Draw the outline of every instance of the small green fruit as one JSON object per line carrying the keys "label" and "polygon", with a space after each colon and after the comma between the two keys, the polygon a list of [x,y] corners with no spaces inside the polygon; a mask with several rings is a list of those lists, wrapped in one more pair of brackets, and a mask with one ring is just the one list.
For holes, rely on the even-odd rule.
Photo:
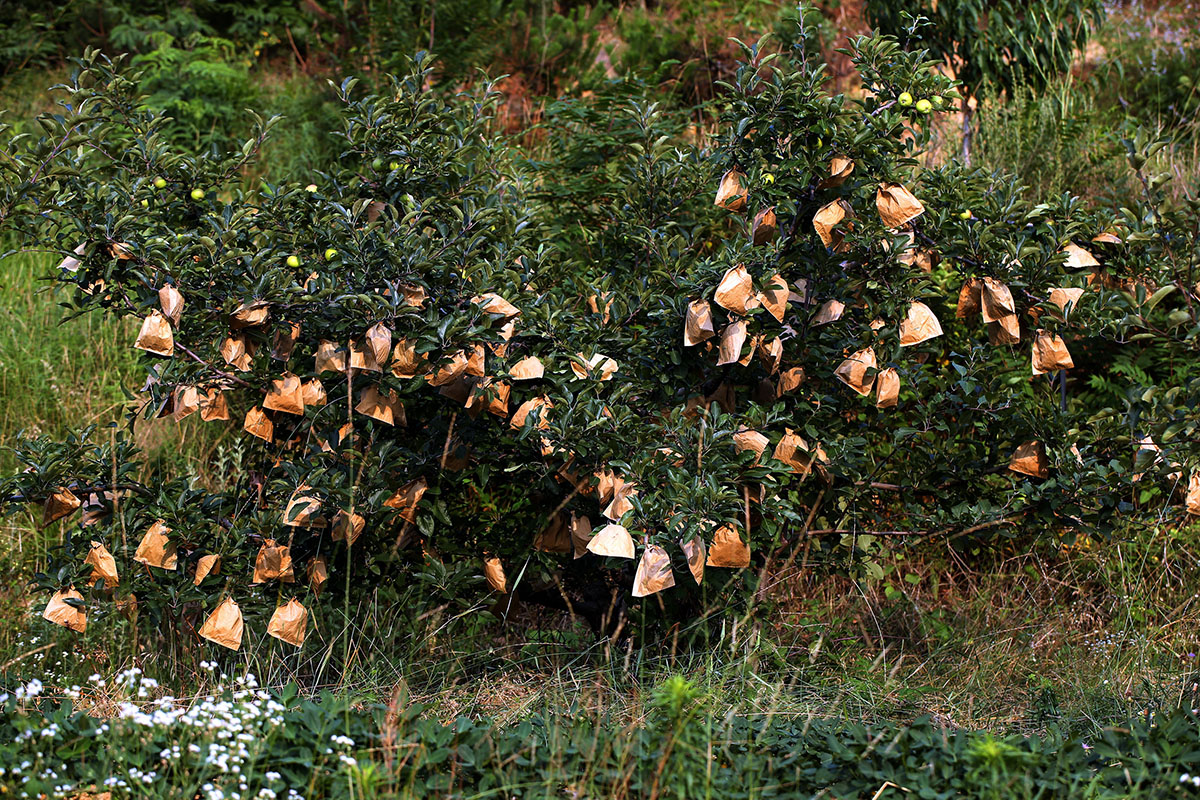
{"label": "small green fruit", "polygon": [[940,109],[944,107],[945,101],[943,97],[939,95],[933,95],[930,99],[934,107]]}
{"label": "small green fruit", "polygon": [[327,249],[324,253],[324,257],[326,261],[330,261],[337,255],[338,251],[332,247]]}
{"label": "small green fruit", "polygon": [[164,178],[160,176],[155,178],[153,182],[153,186],[157,189],[162,189],[167,186],[167,182]]}
{"label": "small green fruit", "polygon": [[314,184],[310,184],[305,187],[305,191],[309,193],[315,193],[318,187]]}
{"label": "small green fruit", "polygon": [[205,197],[205,191],[199,188],[193,188],[190,193],[190,197],[195,201],[202,201]]}
{"label": "small green fruit", "polygon": [[375,158],[371,163],[372,168],[376,171],[381,171],[383,167],[384,161],[380,158]]}
{"label": "small green fruit", "polygon": [[141,202],[141,206],[144,207],[148,207],[149,203],[148,199],[142,199]]}
{"label": "small green fruit", "polygon": [[775,181],[775,176],[771,173],[765,173],[762,177],[762,182],[766,185],[772,185]]}
{"label": "small green fruit", "polygon": [[971,210],[968,209],[963,211],[959,215],[960,219],[967,220],[971,219],[973,215],[972,214]]}
{"label": "small green fruit", "polygon": [[905,107],[912,105],[913,101],[912,95],[908,92],[902,92],[897,99],[898,104]]}
{"label": "small green fruit", "polygon": [[395,171],[399,169],[401,165],[397,161],[392,161],[389,165],[390,170]]}
{"label": "small green fruit", "polygon": [[926,99],[917,100],[915,107],[918,112],[922,114],[927,114],[932,110],[932,105],[930,101]]}
{"label": "small green fruit", "polygon": [[286,262],[287,266],[292,268],[296,268],[301,265],[301,261],[299,257],[295,255],[287,256]]}

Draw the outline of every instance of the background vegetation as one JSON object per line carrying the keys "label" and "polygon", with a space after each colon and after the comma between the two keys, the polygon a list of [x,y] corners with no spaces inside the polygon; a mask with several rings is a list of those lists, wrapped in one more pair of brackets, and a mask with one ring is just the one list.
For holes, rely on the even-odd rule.
{"label": "background vegetation", "polygon": [[[424,559],[408,578],[312,608],[323,646],[296,652],[266,637],[221,665],[231,676],[253,672],[287,710],[291,742],[246,757],[255,788],[272,772],[305,796],[523,792],[528,796],[691,796],[698,783],[717,796],[811,795],[889,797],[927,790],[943,796],[1187,796],[1195,740],[1197,547],[1171,464],[1163,460],[1128,499],[1131,512],[1104,535],[1031,535],[964,542],[888,540],[876,571],[864,572],[801,548],[755,564],[751,599],[714,617],[662,629],[635,615],[633,634],[599,639],[580,617],[533,602],[494,602],[477,568]],[[248,135],[248,109],[285,116],[239,184],[310,182],[335,169],[342,148],[326,134],[339,126],[338,91],[325,80],[354,73],[368,85],[420,48],[433,48],[440,60],[430,82],[446,91],[479,89],[481,74],[504,75],[496,120],[525,160],[572,177],[538,200],[564,204],[588,191],[588,169],[611,163],[623,137],[614,96],[658,104],[662,133],[715,146],[739,53],[728,37],[794,36],[795,10],[770,4],[672,3],[652,6],[518,2],[354,3],[334,7],[196,3],[189,7],[90,3],[6,5],[0,15],[5,122],[34,133],[34,114],[55,109],[46,87],[69,77],[65,61],[89,45],[131,54],[150,106],[172,116],[163,133],[172,147],[205,158]],[[1149,157],[1142,174],[1169,174],[1162,200],[1182,204],[1196,195],[1197,11],[1186,4],[1110,6],[1108,20],[1063,72],[987,96],[975,109],[974,167],[1021,176],[1018,194],[1031,204],[1073,197],[1086,214],[1148,205],[1124,138],[1145,152],[1152,141],[1170,140]],[[45,596],[30,589],[33,576],[60,562],[63,532],[24,515],[7,518],[1,553],[0,675],[14,746],[0,749],[0,765],[61,774],[73,787],[87,787],[120,769],[176,772],[141,793],[192,798],[211,778],[203,767],[160,755],[187,742],[176,723],[144,726],[144,737],[96,734],[156,698],[216,695],[212,646],[148,647],[119,619],[80,638],[39,619]],[[19,431],[61,438],[72,428],[119,419],[127,388],[141,385],[131,341],[137,326],[89,314],[59,326],[68,292],[43,281],[61,257],[25,251],[3,260],[2,443],[12,447]],[[237,475],[247,454],[235,439],[165,419],[135,423],[131,440],[147,453],[142,477],[164,468],[208,488]],[[1074,397],[1090,410],[1136,406],[1129,388],[1187,381],[1187,346],[1163,361],[1144,351],[1087,371]],[[867,26],[852,6],[829,5],[809,33],[809,53],[852,96],[860,79],[838,47]],[[929,167],[947,165],[961,150],[957,118],[930,127]],[[323,744],[339,734],[370,746],[351,764],[324,753]],[[131,688],[113,676],[134,665],[160,684]],[[39,743],[51,724],[63,738],[53,757]],[[16,694],[32,680],[44,684],[35,702]],[[1131,430],[1120,459],[1133,468],[1135,449]],[[318,686],[337,693],[309,705]],[[64,694],[87,715],[69,717]],[[234,704],[269,702],[251,693]],[[6,450],[5,473],[18,468]]]}

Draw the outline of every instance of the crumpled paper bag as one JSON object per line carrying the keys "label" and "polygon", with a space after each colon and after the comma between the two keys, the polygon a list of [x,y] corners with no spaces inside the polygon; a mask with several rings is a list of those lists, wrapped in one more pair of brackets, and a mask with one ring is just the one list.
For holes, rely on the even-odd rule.
{"label": "crumpled paper bag", "polygon": [[777,274],[767,282],[767,287],[757,295],[758,302],[779,322],[783,322],[786,314],[788,299],[791,294],[786,281],[781,275]]}
{"label": "crumpled paper bag", "polygon": [[343,509],[338,511],[333,519],[331,537],[333,541],[345,540],[351,547],[365,528],[365,518],[358,514]]}
{"label": "crumpled paper bag", "polygon": [[297,376],[289,372],[285,372],[280,378],[272,380],[272,388],[266,395],[262,406],[267,409],[295,415],[303,415],[305,406],[303,396],[303,387],[301,379]]}
{"label": "crumpled paper bag", "polygon": [[878,371],[876,377],[876,388],[877,394],[876,407],[881,409],[895,407],[898,403],[898,394],[900,386],[900,378],[897,369],[889,367]]}
{"label": "crumpled paper bag", "polygon": [[157,520],[145,533],[135,553],[133,560],[138,563],[171,571],[176,569],[177,563],[177,556],[176,545],[168,539],[168,535],[171,530],[163,520]]}
{"label": "crumpled paper bag", "polygon": [[173,285],[167,284],[159,289],[158,294],[161,311],[176,327],[179,323],[184,305],[184,297]]}
{"label": "crumpled paper bag", "polygon": [[737,529],[728,525],[723,525],[716,530],[712,543],[708,548],[706,565],[712,567],[742,568],[750,566],[750,549],[748,543],[742,541]]}
{"label": "crumpled paper bag", "polygon": [[102,543],[92,540],[90,544],[90,548],[84,562],[92,567],[92,571],[88,579],[88,586],[94,586],[98,581],[103,580],[105,589],[110,589],[119,585],[119,578],[115,559]]}
{"label": "crumpled paper bag", "polygon": [[694,535],[691,539],[679,542],[687,560],[689,570],[698,586],[702,584],[707,556],[707,549],[702,536]]}
{"label": "crumpled paper bag", "polygon": [[278,545],[274,539],[266,539],[258,552],[251,583],[256,584],[264,583],[269,580],[279,580],[286,583],[295,583],[294,570],[289,545]]}
{"label": "crumpled paper bag", "polygon": [[[832,248],[836,253],[844,250],[844,231],[833,229],[845,220],[854,218],[853,208],[845,200],[835,200],[824,206],[815,213],[813,220],[813,225],[821,240],[826,248]],[[853,223],[848,223],[845,227],[848,231],[853,228]]]}
{"label": "crumpled paper bag", "polygon": [[305,637],[308,619],[307,609],[295,598],[291,598],[287,603],[277,608],[268,624],[267,633],[271,636],[294,646],[301,647]]}
{"label": "crumpled paper bag", "polygon": [[544,376],[544,366],[540,359],[535,356],[528,356],[517,362],[511,369],[509,374],[512,380],[517,381],[535,380],[540,379]]}
{"label": "crumpled paper bag", "polygon": [[1012,455],[1008,469],[1014,472],[1041,479],[1048,477],[1049,473],[1047,457],[1043,443],[1037,440],[1030,440],[1020,445]]}
{"label": "crumpled paper bag", "polygon": [[40,526],[44,528],[56,521],[72,514],[81,507],[82,503],[69,489],[63,487],[46,498],[43,507],[43,518]]}
{"label": "crumpled paper bag", "polygon": [[248,433],[269,443],[273,442],[273,423],[263,410],[257,407],[252,407],[247,411],[243,427]]}
{"label": "crumpled paper bag", "polygon": [[879,184],[876,198],[877,210],[885,227],[895,229],[904,225],[924,213],[924,207],[918,199],[906,188],[900,185],[884,182]]}
{"label": "crumpled paper bag", "polygon": [[156,310],[148,315],[143,322],[135,342],[135,348],[154,354],[168,357],[174,355],[174,344],[173,335],[170,324],[163,314]]}
{"label": "crumpled paper bag", "polygon": [[[874,372],[877,366],[876,358],[873,348],[868,347],[854,353],[843,361],[836,369],[834,373],[836,378],[860,394],[865,396],[872,391],[875,379]],[[868,377],[867,372],[873,373]]]}
{"label": "crumpled paper bag", "polygon": [[83,596],[72,587],[67,590],[56,592],[49,601],[42,615],[45,620],[65,627],[75,632],[82,633],[86,631],[87,619],[85,610],[66,602],[70,600],[83,603]]}
{"label": "crumpled paper bag", "polygon": [[1073,360],[1062,338],[1045,330],[1039,329],[1035,335],[1032,352],[1032,372],[1034,376],[1074,367]]}
{"label": "crumpled paper bag", "polygon": [[773,207],[760,211],[755,217],[751,226],[751,241],[754,246],[762,246],[768,243],[776,237],[778,233],[777,219]]}
{"label": "crumpled paper bag", "polygon": [[671,560],[668,554],[662,547],[655,545],[648,545],[645,549],[636,570],[632,592],[633,597],[644,597],[674,586],[675,581],[671,566]]}
{"label": "crumpled paper bag", "polygon": [[380,393],[377,387],[373,385],[367,387],[359,396],[359,403],[355,406],[356,411],[391,426],[398,424],[402,426],[407,424],[404,407],[397,393],[393,391],[389,392],[385,395]]}
{"label": "crumpled paper bag", "polygon": [[395,509],[400,512],[399,516],[404,520],[415,524],[417,507],[428,487],[426,478],[421,476],[406,483],[400,487],[396,491],[389,499],[384,502],[384,506]]}
{"label": "crumpled paper bag", "polygon": [[715,335],[715,329],[710,305],[708,301],[701,299],[690,302],[685,315],[684,334],[683,339],[685,347],[694,346],[703,342]]}
{"label": "crumpled paper bag", "polygon": [[594,533],[587,545],[587,550],[597,555],[611,557],[633,559],[635,554],[633,539],[626,528],[618,524],[610,523],[601,528]]}
{"label": "crumpled paper bag", "polygon": [[329,340],[320,340],[314,355],[314,371],[319,374],[326,371],[342,373],[346,371],[348,366],[347,351],[337,343]]}
{"label": "crumpled paper bag", "polygon": [[742,183],[746,175],[738,170],[732,169],[725,173],[721,180],[715,200],[715,205],[730,211],[739,212],[745,209],[749,193]]}
{"label": "crumpled paper bag", "polygon": [[491,588],[495,591],[502,594],[508,594],[508,588],[507,580],[502,563],[498,557],[490,557],[485,559],[484,564],[484,570],[487,581]]}
{"label": "crumpled paper bag", "polygon": [[205,621],[199,631],[199,635],[206,640],[235,651],[240,650],[244,626],[242,613],[236,602],[230,597],[226,597]]}
{"label": "crumpled paper bag", "polygon": [[899,325],[900,346],[904,347],[916,345],[944,334],[939,321],[930,308],[926,305],[918,301],[913,301],[909,308],[907,316]]}
{"label": "crumpled paper bag", "polygon": [[726,271],[714,293],[714,301],[724,309],[739,314],[745,314],[750,310],[758,306],[759,301],[753,290],[753,280],[744,265],[740,264]]}
{"label": "crumpled paper bag", "polygon": [[207,554],[199,558],[196,563],[196,567],[193,582],[195,586],[200,586],[205,579],[210,576],[216,576],[220,574],[221,558],[219,554]]}

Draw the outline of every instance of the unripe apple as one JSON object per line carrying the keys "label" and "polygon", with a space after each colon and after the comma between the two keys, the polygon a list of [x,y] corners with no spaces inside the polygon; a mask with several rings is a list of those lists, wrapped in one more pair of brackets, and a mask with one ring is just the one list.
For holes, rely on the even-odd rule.
{"label": "unripe apple", "polygon": [[912,95],[907,91],[901,93],[897,98],[897,103],[902,106],[906,107],[912,105],[913,101]]}
{"label": "unripe apple", "polygon": [[399,169],[401,165],[397,161],[392,161],[389,165],[390,170],[394,171]]}
{"label": "unripe apple", "polygon": [[195,201],[202,201],[205,197],[205,193],[203,189],[197,188],[193,188],[190,193],[190,197]]}
{"label": "unripe apple", "polygon": [[338,251],[332,247],[327,249],[324,253],[324,257],[326,261],[330,261],[337,255]]}
{"label": "unripe apple", "polygon": [[155,178],[153,182],[153,186],[157,189],[162,189],[167,186],[167,182],[164,178],[160,176]]}
{"label": "unripe apple", "polygon": [[959,215],[960,219],[967,220],[972,219],[972,214],[971,210],[967,209],[962,211]]}
{"label": "unripe apple", "polygon": [[287,266],[292,268],[296,268],[301,265],[301,261],[299,257],[295,255],[291,255],[287,257],[286,262]]}
{"label": "unripe apple", "polygon": [[940,109],[945,105],[945,101],[943,97],[939,95],[933,95],[930,99],[934,107]]}
{"label": "unripe apple", "polygon": [[318,187],[314,184],[310,184],[305,187],[305,191],[309,193],[315,193]]}
{"label": "unripe apple", "polygon": [[918,112],[922,114],[926,114],[930,112],[932,108],[932,105],[930,101],[926,99],[922,99],[916,102],[915,107]]}
{"label": "unripe apple", "polygon": [[382,170],[384,163],[382,159],[377,157],[371,163],[371,167],[376,171]]}
{"label": "unripe apple", "polygon": [[149,203],[148,199],[142,199],[141,202],[141,206],[144,207],[148,207]]}

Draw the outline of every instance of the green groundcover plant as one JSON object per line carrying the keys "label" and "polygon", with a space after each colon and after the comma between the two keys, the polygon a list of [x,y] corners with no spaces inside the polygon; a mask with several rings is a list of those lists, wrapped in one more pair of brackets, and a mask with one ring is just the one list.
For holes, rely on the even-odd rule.
{"label": "green groundcover plant", "polygon": [[[278,121],[257,119],[253,136],[234,152],[189,155],[163,136],[165,117],[147,108],[125,63],[89,51],[64,87],[62,111],[39,119],[44,135],[11,137],[1,157],[0,223],[21,245],[64,257],[52,278],[74,290],[68,313],[135,317],[146,384],[131,389],[126,427],[25,440],[15,450],[24,470],[0,482],[7,510],[63,527],[62,544],[38,580],[48,619],[80,632],[120,611],[149,635],[239,649],[246,630],[303,647],[310,605],[445,563],[484,576],[498,594],[551,584],[564,569],[603,575],[582,593],[597,619],[631,601],[668,618],[738,601],[756,581],[749,566],[808,542],[822,560],[879,577],[894,539],[949,538],[968,547],[1010,537],[1106,536],[1117,516],[1168,500],[1180,515],[1196,420],[1196,202],[1173,207],[1147,163],[1165,143],[1129,137],[1130,164],[1145,187],[1144,208],[1106,212],[1071,196],[1028,202],[1014,177],[920,163],[933,116],[948,108],[955,84],[889,37],[859,36],[848,44],[865,92],[832,95],[800,32],[783,52],[752,44],[725,93],[717,140],[710,150],[691,145],[684,118],[656,107],[630,82],[549,108],[540,158],[531,160],[494,126],[491,85],[459,95],[435,87],[427,54],[373,95],[341,83],[340,159],[305,185],[242,181]],[[163,418],[226,429],[244,448],[236,475],[215,486],[143,464],[128,432],[137,419]]]}

